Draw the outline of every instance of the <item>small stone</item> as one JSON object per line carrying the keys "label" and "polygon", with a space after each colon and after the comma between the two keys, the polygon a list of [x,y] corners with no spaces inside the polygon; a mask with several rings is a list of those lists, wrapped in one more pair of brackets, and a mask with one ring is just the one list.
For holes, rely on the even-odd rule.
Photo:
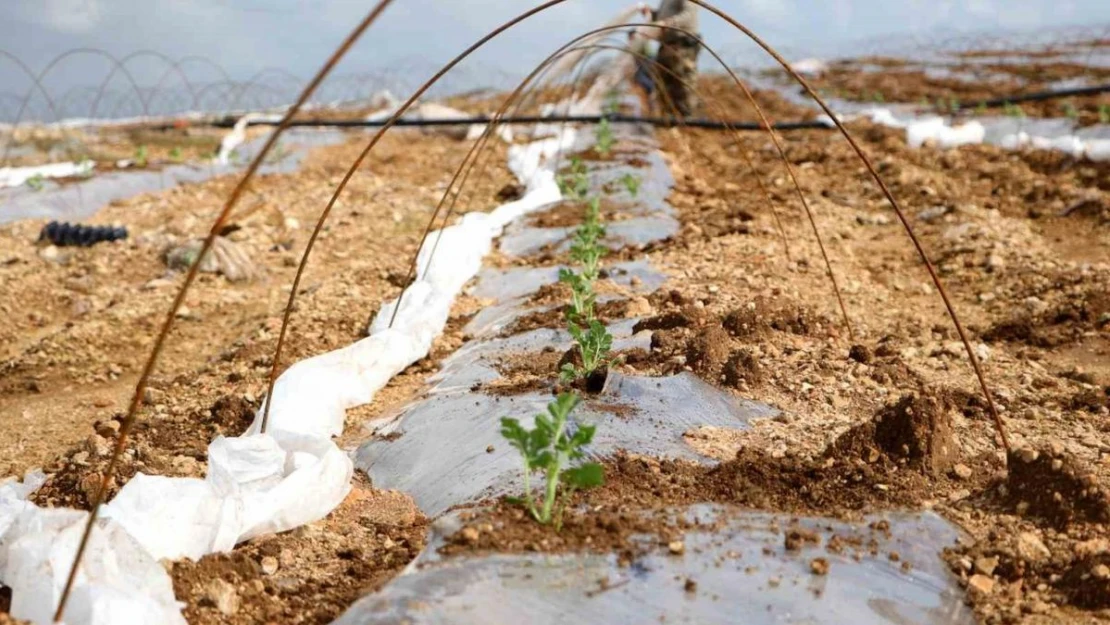
{"label": "small stone", "polygon": [[630,299],[627,304],[626,313],[626,317],[630,318],[645,317],[651,317],[654,313],[654,309],[648,300],[642,296]]}
{"label": "small stone", "polygon": [[987,270],[993,272],[1001,271],[1005,268],[1006,264],[1002,257],[996,254],[992,254],[987,257],[986,266]]}
{"label": "small stone", "polygon": [[966,480],[970,478],[972,474],[972,470],[968,467],[962,463],[958,463],[952,468],[953,473],[957,478],[962,480]]}
{"label": "small stone", "polygon": [[144,397],[143,402],[148,405],[154,405],[159,403],[165,398],[165,393],[157,389],[150,387],[144,388]]}
{"label": "small stone", "polygon": [[119,422],[112,420],[99,423],[96,427],[97,434],[105,438],[113,438],[118,434],[120,426]]}
{"label": "small stone", "polygon": [[685,549],[685,545],[683,541],[673,541],[668,544],[668,549],[670,553],[676,555],[680,555],[684,553]]}
{"label": "small stone", "polygon": [[486,449],[486,453],[492,453],[495,451],[495,447],[492,445],[488,445]]}
{"label": "small stone", "polygon": [[975,572],[982,575],[991,576],[998,564],[998,557],[980,557],[975,560],[974,567]]}
{"label": "small stone", "polygon": [[992,578],[981,574],[975,574],[968,581],[968,588],[970,593],[982,596],[990,595],[993,591],[995,583]]}
{"label": "small stone", "polygon": [[1110,553],[1110,540],[1103,538],[1096,538],[1078,543],[1074,547],[1074,551],[1077,556],[1082,557],[1087,557],[1094,556],[1106,553]]}
{"label": "small stone", "polygon": [[477,529],[468,526],[463,528],[460,533],[460,535],[465,542],[469,544],[475,544],[479,541],[480,535]]}
{"label": "small stone", "polygon": [[173,285],[173,281],[163,278],[155,278],[145,283],[140,289],[145,291],[154,290]]}
{"label": "small stone", "polygon": [[215,579],[210,582],[206,590],[206,596],[215,606],[220,613],[226,616],[232,616],[239,610],[240,601],[236,589],[229,583],[221,579]]}
{"label": "small stone", "polygon": [[1030,448],[1023,448],[1016,452],[1019,459],[1025,463],[1031,463],[1037,460],[1040,454],[1036,449]]}
{"label": "small stone", "polygon": [[1092,576],[1097,579],[1102,580],[1110,579],[1110,567],[1104,564],[1099,564],[1092,569]]}
{"label": "small stone", "polygon": [[93,457],[100,457],[108,455],[111,450],[111,444],[104,438],[96,434],[92,434],[86,441],[86,448]]}
{"label": "small stone", "polygon": [[77,465],[82,466],[86,465],[89,457],[89,451],[81,451],[74,454],[71,459],[73,463]]}
{"label": "small stone", "polygon": [[40,258],[49,262],[57,263],[62,262],[63,258],[61,253],[58,247],[54,245],[50,245],[40,249],[39,254]]}
{"label": "small stone", "polygon": [[687,578],[684,584],[684,588],[685,592],[690,593],[696,593],[697,589],[697,581],[691,578]]}
{"label": "small stone", "polygon": [[1028,562],[1037,563],[1044,561],[1051,557],[1051,553],[1039,536],[1031,532],[1022,532],[1017,536],[1016,552],[1019,557]]}
{"label": "small stone", "polygon": [[830,566],[828,560],[825,558],[815,558],[810,563],[810,570],[815,575],[822,576],[827,575]]}
{"label": "small stone", "polygon": [[179,455],[172,458],[171,464],[175,472],[180,475],[189,476],[199,476],[202,472],[199,463],[194,457]]}
{"label": "small stone", "polygon": [[273,575],[279,569],[279,561],[274,557],[270,556],[262,557],[261,564],[261,570],[266,575]]}

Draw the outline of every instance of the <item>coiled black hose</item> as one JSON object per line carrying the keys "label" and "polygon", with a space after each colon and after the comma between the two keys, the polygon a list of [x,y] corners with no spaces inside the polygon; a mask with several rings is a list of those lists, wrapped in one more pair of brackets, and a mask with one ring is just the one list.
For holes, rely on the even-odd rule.
{"label": "coiled black hose", "polygon": [[87,247],[100,242],[126,239],[128,235],[127,229],[123,227],[99,226],[90,226],[52,221],[42,228],[39,241],[48,241],[59,246],[78,246]]}

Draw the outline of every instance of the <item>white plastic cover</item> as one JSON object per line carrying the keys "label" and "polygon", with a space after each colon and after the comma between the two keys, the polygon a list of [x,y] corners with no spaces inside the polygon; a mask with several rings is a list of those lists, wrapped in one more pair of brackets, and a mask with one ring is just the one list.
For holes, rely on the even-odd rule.
{"label": "white plastic cover", "polygon": [[37,177],[46,178],[57,178],[88,175],[96,165],[91,161],[82,161],[80,162],[64,162],[48,164],[39,166],[19,167],[8,167],[0,168],[0,188],[19,186],[25,184],[27,180]]}

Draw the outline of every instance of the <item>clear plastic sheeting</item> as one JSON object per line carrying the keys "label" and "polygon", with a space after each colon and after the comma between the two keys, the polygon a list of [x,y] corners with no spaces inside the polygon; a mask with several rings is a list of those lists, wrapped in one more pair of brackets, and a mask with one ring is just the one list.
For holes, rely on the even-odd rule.
{"label": "clear plastic sheeting", "polygon": [[[88,218],[113,201],[178,186],[184,183],[194,183],[239,171],[239,165],[211,163],[204,165],[177,164],[165,166],[160,170],[132,170],[101,172],[92,177],[63,186],[47,180],[39,192],[25,186],[16,188],[0,189],[0,224],[23,219],[51,219],[70,221]],[[285,173],[295,171],[309,148],[340,143],[344,137],[343,133],[329,130],[290,129],[283,136],[282,143],[288,150],[262,165],[260,174]],[[244,159],[252,158],[261,148],[264,138],[247,142],[239,148],[239,155]]]}
{"label": "clear plastic sheeting", "polygon": [[[459,526],[447,519],[436,524],[440,529],[419,559],[378,593],[360,600],[336,621],[337,625],[529,623],[535,625],[574,623],[675,623],[772,625],[782,623],[877,625],[971,625],[975,620],[953,575],[946,568],[938,554],[960,536],[957,529],[933,513],[872,515],[857,523],[828,519],[745,511],[727,507],[702,505],[675,512],[713,530],[692,530],[683,535],[684,551],[677,556],[659,549],[656,537],[639,537],[649,553],[621,567],[616,554],[500,554],[440,558],[436,552],[444,537]],[[785,531],[795,526],[815,533],[821,543],[790,552],[784,546]],[[845,547],[837,553],[824,548],[835,535]],[[816,575],[813,562],[824,558],[828,572]],[[870,527],[879,520],[889,523],[889,534]],[[898,562],[888,556],[898,552]]]}
{"label": "clear plastic sheeting", "polygon": [[[473,337],[443,362],[425,399],[411,405],[384,426],[377,422],[379,437],[362,445],[356,453],[356,465],[367,472],[376,487],[401,490],[410,494],[425,513],[434,518],[452,507],[519,490],[520,458],[500,435],[500,417],[514,416],[527,426],[535,414],[543,412],[552,395],[537,391],[503,397],[478,387],[501,379],[500,360],[545,351],[565,352],[573,343],[565,329],[542,328],[505,337],[499,334],[520,315],[550,309],[528,305],[528,295],[558,280],[559,266],[482,271],[471,295],[493,301],[464,327]],[[612,372],[602,393],[583,402],[572,415],[574,423],[598,425],[597,433],[588,453],[599,458],[623,450],[641,454],[709,462],[684,443],[683,433],[702,425],[742,429],[750,419],[775,415],[771,407],[737,398],[708,385],[691,374],[660,378],[622,375]],[[638,195],[643,218],[671,217],[673,211],[664,201],[673,181],[659,151],[635,152],[638,167],[618,162],[587,164],[587,173],[596,188],[617,180],[626,173],[636,173],[642,180]],[[609,280],[635,293],[651,293],[664,284],[666,278],[643,260],[606,265]],[[609,324],[615,350],[650,347],[650,332],[631,333],[637,319],[626,319]],[[541,239],[547,231],[565,235],[565,228],[526,228]],[[642,142],[642,138],[623,129],[622,146]],[[507,235],[501,242],[501,251],[510,255],[517,239]],[[622,200],[617,186],[609,200]],[[609,246],[622,244],[611,238],[605,241]]]}

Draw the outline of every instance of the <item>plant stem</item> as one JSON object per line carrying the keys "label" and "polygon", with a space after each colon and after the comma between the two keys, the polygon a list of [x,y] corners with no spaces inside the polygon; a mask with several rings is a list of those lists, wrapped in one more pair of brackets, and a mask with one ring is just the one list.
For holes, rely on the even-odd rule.
{"label": "plant stem", "polygon": [[[551,519],[552,510],[555,500],[560,475],[567,456],[563,451],[557,451],[554,466],[547,471],[546,480],[545,499],[543,505],[541,523],[548,523]],[[560,412],[555,435],[552,440],[554,445],[558,446],[559,442],[562,438],[566,427],[567,415]]]}

